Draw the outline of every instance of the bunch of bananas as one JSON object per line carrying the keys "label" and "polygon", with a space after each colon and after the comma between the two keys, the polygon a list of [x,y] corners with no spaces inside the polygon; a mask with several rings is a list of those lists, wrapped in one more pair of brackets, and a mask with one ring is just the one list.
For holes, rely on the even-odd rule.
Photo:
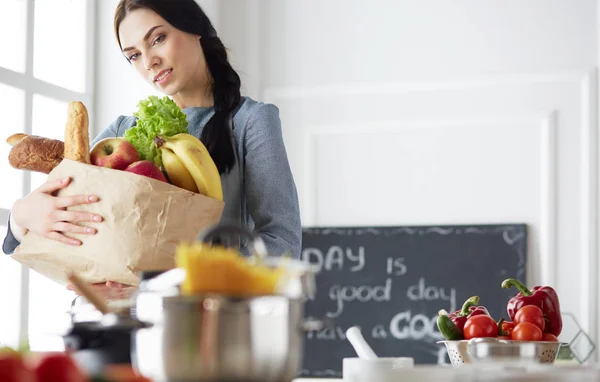
{"label": "bunch of bananas", "polygon": [[199,139],[192,135],[185,133],[181,133],[171,136],[159,135],[155,137],[154,142],[161,155],[163,167],[170,183],[192,192],[199,193],[212,198],[222,201],[223,199],[221,180],[219,172],[214,162],[207,149]]}

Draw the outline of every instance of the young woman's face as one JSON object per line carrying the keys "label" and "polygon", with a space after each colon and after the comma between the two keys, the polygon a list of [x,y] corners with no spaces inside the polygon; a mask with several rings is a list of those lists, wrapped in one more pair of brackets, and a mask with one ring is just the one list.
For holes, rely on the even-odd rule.
{"label": "young woman's face", "polygon": [[194,87],[206,88],[208,77],[205,59],[199,42],[200,36],[189,34],[175,28],[168,23],[158,14],[148,9],[138,9],[129,13],[119,26],[119,35],[124,54],[140,75],[167,95],[173,95]]}

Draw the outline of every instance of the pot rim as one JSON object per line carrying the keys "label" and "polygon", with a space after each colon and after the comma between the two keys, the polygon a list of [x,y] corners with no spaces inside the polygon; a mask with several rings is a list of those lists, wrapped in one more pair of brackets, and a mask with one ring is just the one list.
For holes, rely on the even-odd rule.
{"label": "pot rim", "polygon": [[300,297],[289,297],[284,295],[272,294],[261,294],[244,296],[240,296],[214,293],[201,293],[203,294],[185,295],[177,295],[163,296],[162,299],[164,305],[197,304],[201,303],[204,301],[210,300],[228,305],[247,305],[256,301],[271,300],[279,300],[293,303],[298,302],[302,303],[306,301],[306,298]]}

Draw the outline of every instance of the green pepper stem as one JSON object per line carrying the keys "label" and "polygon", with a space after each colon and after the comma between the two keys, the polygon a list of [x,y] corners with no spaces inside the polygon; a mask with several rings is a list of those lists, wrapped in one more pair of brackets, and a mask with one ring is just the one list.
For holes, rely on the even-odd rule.
{"label": "green pepper stem", "polygon": [[510,278],[505,280],[501,283],[502,288],[503,288],[507,289],[513,287],[511,286],[515,286],[523,296],[531,296],[532,294],[531,290],[528,289],[524,284],[519,281],[515,279]]}
{"label": "green pepper stem", "polygon": [[472,306],[476,306],[479,304],[480,298],[479,296],[473,296],[468,299],[465,302],[462,307],[460,315],[462,316],[466,316],[470,313],[468,309]]}
{"label": "green pepper stem", "polygon": [[506,319],[502,318],[498,321],[497,325],[498,327],[498,336],[507,336],[508,334],[507,332],[502,329],[502,325],[505,320]]}

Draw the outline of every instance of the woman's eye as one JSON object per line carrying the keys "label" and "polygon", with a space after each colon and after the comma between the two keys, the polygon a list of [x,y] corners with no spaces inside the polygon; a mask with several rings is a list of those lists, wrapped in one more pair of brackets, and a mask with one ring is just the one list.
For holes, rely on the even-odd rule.
{"label": "woman's eye", "polygon": [[153,45],[160,43],[164,40],[166,36],[164,35],[159,35],[154,41]]}
{"label": "woman's eye", "polygon": [[131,54],[133,55],[129,56],[128,60],[129,58],[129,61],[133,61],[138,58],[139,54],[140,53],[134,53],[136,54]]}

